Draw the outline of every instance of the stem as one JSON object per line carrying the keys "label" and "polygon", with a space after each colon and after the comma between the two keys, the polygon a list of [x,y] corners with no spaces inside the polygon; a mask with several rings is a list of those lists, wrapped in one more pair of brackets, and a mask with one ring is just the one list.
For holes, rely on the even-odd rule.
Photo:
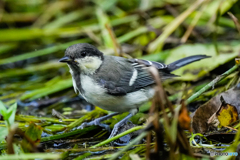
{"label": "stem", "polygon": [[83,135],[97,128],[96,126],[92,126],[82,129],[78,129],[70,132],[59,134],[54,135],[52,136],[41,138],[41,142],[49,141],[63,138],[71,136],[78,134],[78,136]]}
{"label": "stem", "polygon": [[93,148],[102,146],[111,142],[120,138],[121,137],[122,137],[133,132],[144,128],[144,126],[136,126],[138,127],[134,127],[124,132],[122,132],[122,133],[115,136],[111,138],[97,144],[89,148]]}
{"label": "stem", "polygon": [[130,148],[135,144],[139,142],[141,140],[146,136],[148,132],[146,130],[144,133],[143,131],[140,135],[130,142],[129,143],[128,145],[123,148],[123,149],[116,153],[112,155],[112,157],[108,160],[113,160],[118,158],[122,153],[126,151]]}
{"label": "stem", "polygon": [[214,85],[229,75],[233,72],[238,69],[239,65],[236,65],[234,66],[224,73],[222,75],[218,76],[208,84],[201,89],[197,92],[187,99],[186,103],[190,103],[196,98],[206,91],[212,87],[214,87]]}

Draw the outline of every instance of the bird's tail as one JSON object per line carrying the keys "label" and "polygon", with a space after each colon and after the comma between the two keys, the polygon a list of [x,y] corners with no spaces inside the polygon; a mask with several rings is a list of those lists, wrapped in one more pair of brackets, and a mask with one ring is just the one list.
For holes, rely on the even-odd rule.
{"label": "bird's tail", "polygon": [[175,70],[191,63],[196,61],[200,61],[199,60],[211,57],[212,56],[202,55],[193,55],[195,56],[191,56],[184,58],[183,58],[172,63],[168,65],[167,66],[167,70],[171,72]]}

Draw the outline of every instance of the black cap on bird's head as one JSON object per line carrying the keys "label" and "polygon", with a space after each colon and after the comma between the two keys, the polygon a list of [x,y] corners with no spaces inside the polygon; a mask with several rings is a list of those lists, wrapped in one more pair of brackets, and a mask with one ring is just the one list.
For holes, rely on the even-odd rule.
{"label": "black cap on bird's head", "polygon": [[103,53],[99,51],[96,47],[90,44],[86,43],[80,43],[71,46],[67,48],[65,52],[65,56],[59,60],[59,62],[63,62],[70,63],[75,61],[76,63],[75,59],[79,59],[87,57],[99,57],[102,61],[103,59]]}
{"label": "black cap on bird's head", "polygon": [[97,69],[101,66],[102,63],[104,58],[103,53],[98,50],[97,48],[92,45],[85,43],[80,43],[71,46],[67,48],[65,52],[65,56],[58,61],[60,62],[64,62],[68,64],[70,68],[73,72],[81,72],[87,74],[91,74],[95,73]]}

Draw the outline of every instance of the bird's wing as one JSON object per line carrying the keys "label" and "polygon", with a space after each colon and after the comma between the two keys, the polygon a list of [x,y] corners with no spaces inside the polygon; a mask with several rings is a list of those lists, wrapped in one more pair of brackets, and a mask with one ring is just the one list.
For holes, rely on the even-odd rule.
{"label": "bird's wing", "polygon": [[[148,86],[154,84],[154,81],[151,74],[150,73],[149,74],[148,67],[153,66],[157,68],[158,70],[162,70],[163,71],[158,73],[166,74],[163,76],[166,77],[171,77],[175,76],[169,73],[164,73],[164,70],[167,66],[161,63],[148,61],[144,60],[134,59],[127,59],[119,57],[107,56],[105,56],[104,64],[100,67],[99,72],[98,72],[93,76],[97,76],[95,78],[100,85],[105,88],[108,94],[115,95],[124,95],[128,93],[133,92]],[[115,64],[111,67],[109,67],[109,64]]]}
{"label": "bird's wing", "polygon": [[[182,67],[193,62],[198,61],[205,58],[209,58],[209,56],[203,55],[193,55],[195,56],[190,56],[179,60],[172,63],[168,65],[161,63],[151,61],[136,59],[127,59],[119,57],[111,56],[104,56],[105,59],[99,70],[101,71],[94,75],[100,85],[105,88],[108,94],[115,95],[124,95],[128,93],[136,91],[148,86],[152,85],[155,83],[151,75],[148,70],[148,67],[152,66],[158,69],[160,76],[162,80],[170,78],[177,77],[176,75],[170,73],[170,72]],[[109,65],[110,64],[113,66],[109,67]]]}

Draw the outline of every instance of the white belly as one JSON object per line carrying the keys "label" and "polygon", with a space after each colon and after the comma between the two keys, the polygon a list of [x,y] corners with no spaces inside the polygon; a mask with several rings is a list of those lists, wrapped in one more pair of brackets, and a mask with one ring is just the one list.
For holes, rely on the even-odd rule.
{"label": "white belly", "polygon": [[150,88],[142,89],[135,92],[129,93],[127,95],[123,96],[115,96],[107,94],[105,89],[100,86],[88,76],[84,75],[81,75],[81,82],[82,88],[84,91],[83,97],[90,103],[99,107],[106,110],[117,112],[126,112],[137,108],[141,105],[146,102],[153,97],[154,93],[154,89]]}

